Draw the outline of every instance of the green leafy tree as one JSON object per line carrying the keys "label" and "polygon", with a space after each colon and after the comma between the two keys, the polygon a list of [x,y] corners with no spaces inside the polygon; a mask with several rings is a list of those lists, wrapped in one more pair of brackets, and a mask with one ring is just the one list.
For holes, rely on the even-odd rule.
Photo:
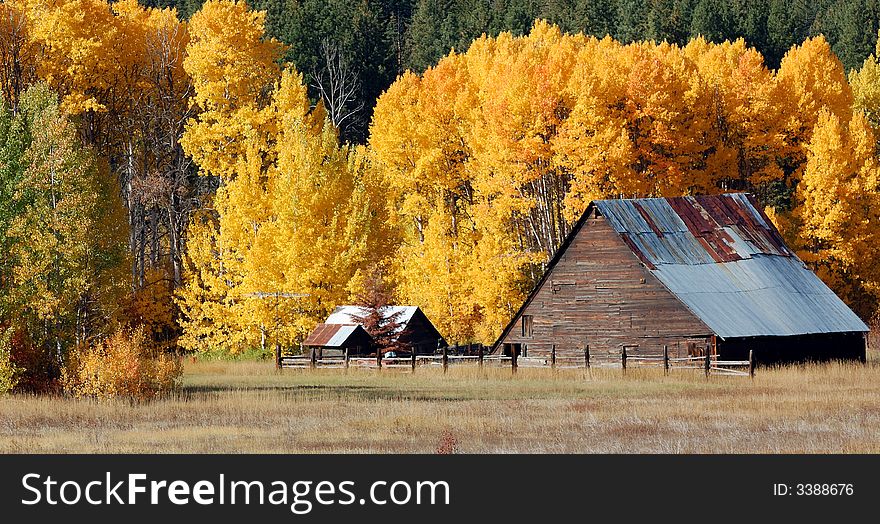
{"label": "green leafy tree", "polygon": [[74,125],[59,109],[57,96],[46,86],[38,83],[24,92],[17,113],[5,108],[0,111],[0,134],[4,135],[0,156],[5,160],[0,181],[4,203],[0,212],[0,243],[4,248],[0,318],[4,328],[26,333],[27,346],[35,353],[30,360],[38,364],[24,370],[29,383],[46,382],[32,375],[49,374],[44,379],[56,378],[66,350],[98,332],[126,281],[120,269],[124,261],[125,221],[121,203],[112,181],[80,142]]}

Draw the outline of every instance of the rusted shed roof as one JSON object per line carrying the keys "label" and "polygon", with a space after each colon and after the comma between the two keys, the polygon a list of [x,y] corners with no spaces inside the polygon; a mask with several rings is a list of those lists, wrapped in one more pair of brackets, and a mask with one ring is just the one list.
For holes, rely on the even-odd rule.
{"label": "rusted shed roof", "polygon": [[727,194],[711,196],[594,201],[594,205],[647,268],[696,315],[720,337],[781,336],[816,333],[865,332],[868,328],[784,243],[778,232],[750,194]]}
{"label": "rusted shed roof", "polygon": [[304,346],[309,346],[335,348],[340,348],[345,346],[346,342],[360,331],[364,335],[368,336],[365,330],[360,325],[344,324],[334,324],[324,323],[317,325],[303,343]]}

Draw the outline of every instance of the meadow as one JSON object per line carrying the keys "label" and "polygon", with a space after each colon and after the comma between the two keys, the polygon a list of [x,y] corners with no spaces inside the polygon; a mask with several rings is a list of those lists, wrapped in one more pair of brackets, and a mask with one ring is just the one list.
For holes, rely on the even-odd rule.
{"label": "meadow", "polygon": [[445,376],[440,369],[419,369],[413,374],[390,370],[287,370],[277,372],[268,361],[188,361],[181,390],[149,402],[77,400],[57,397],[14,395],[0,399],[0,451],[8,453],[92,453],[96,452],[195,453],[433,453],[438,451],[466,453],[823,453],[880,453],[880,359],[872,353],[867,364],[831,364],[759,369],[755,378],[713,376],[707,379],[699,371],[677,370],[666,376],[658,369],[628,369],[624,376],[619,369],[559,370],[521,368],[514,377],[508,369],[451,367]]}

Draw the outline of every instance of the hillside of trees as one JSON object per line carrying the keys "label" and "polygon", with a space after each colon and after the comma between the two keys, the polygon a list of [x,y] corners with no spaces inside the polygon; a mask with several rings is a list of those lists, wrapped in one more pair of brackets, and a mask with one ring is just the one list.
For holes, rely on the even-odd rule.
{"label": "hillside of trees", "polygon": [[[352,301],[379,268],[397,301],[421,306],[450,343],[491,342],[520,304],[586,204],[592,199],[747,191],[754,192],[797,253],[866,320],[876,316],[880,293],[880,166],[877,149],[880,108],[880,71],[872,6],[856,2],[771,3],[765,17],[748,2],[637,2],[568,4],[499,2],[483,4],[302,2],[255,10],[243,1],[219,0],[176,8],[149,8],[132,0],[8,0],[0,5],[0,224],[0,377],[4,358],[18,370],[18,383],[36,389],[59,378],[69,352],[124,330],[137,330],[153,348],[232,352],[296,344],[338,304]],[[695,29],[707,5],[737,28],[751,15],[764,46]],[[782,44],[774,21],[782,8],[787,21],[810,19]],[[574,22],[602,19],[612,29],[578,32]],[[863,29],[843,20],[849,5],[857,6]],[[639,12],[639,29],[624,35],[626,16]],[[871,46],[842,44],[849,30]],[[837,36],[809,36],[832,24]],[[444,12],[440,30],[427,12]]]}

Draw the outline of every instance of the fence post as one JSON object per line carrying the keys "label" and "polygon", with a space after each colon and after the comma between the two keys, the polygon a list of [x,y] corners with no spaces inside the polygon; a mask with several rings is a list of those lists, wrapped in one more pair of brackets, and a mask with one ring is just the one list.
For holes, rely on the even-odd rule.
{"label": "fence post", "polygon": [[349,359],[350,357],[349,348],[345,346],[343,355],[344,359],[344,369],[347,371],[349,367]]}
{"label": "fence post", "polygon": [[622,346],[621,357],[622,369],[624,373],[625,373],[627,365],[627,357],[626,346]]}
{"label": "fence post", "polygon": [[411,361],[411,370],[414,374],[416,367],[416,357],[417,353],[415,348],[412,348]]}
{"label": "fence post", "polygon": [[710,343],[707,341],[705,353],[704,368],[705,375],[708,379],[710,372],[710,361],[711,357],[710,350]]}
{"label": "fence post", "polygon": [[551,347],[551,369],[555,369],[556,367],[556,347],[554,343]]}
{"label": "fence post", "polygon": [[380,371],[382,367],[382,353],[381,348],[377,347],[376,352],[376,359],[377,367]]}
{"label": "fence post", "polygon": [[448,368],[448,346],[444,346],[442,349],[442,363],[444,375],[447,372]]}
{"label": "fence post", "polygon": [[663,352],[663,356],[664,374],[668,375],[669,369],[669,360],[668,345],[664,345]]}
{"label": "fence post", "polygon": [[585,368],[590,370],[590,348],[589,344],[585,344],[584,354]]}
{"label": "fence post", "polygon": [[517,362],[519,351],[516,346],[512,346],[511,353],[511,365],[512,373],[515,374],[517,370],[518,366],[518,362]]}
{"label": "fence post", "polygon": [[754,350],[749,350],[749,374],[750,378],[754,379],[755,370]]}
{"label": "fence post", "polygon": [[478,349],[478,360],[479,368],[482,369],[483,367],[484,353],[484,349],[482,344],[479,344]]}
{"label": "fence post", "polygon": [[281,353],[280,342],[276,342],[275,347],[275,363],[276,369],[281,369],[282,367],[282,362]]}
{"label": "fence post", "polygon": [[317,366],[317,352],[315,347],[312,347],[310,351],[310,368],[314,370]]}

